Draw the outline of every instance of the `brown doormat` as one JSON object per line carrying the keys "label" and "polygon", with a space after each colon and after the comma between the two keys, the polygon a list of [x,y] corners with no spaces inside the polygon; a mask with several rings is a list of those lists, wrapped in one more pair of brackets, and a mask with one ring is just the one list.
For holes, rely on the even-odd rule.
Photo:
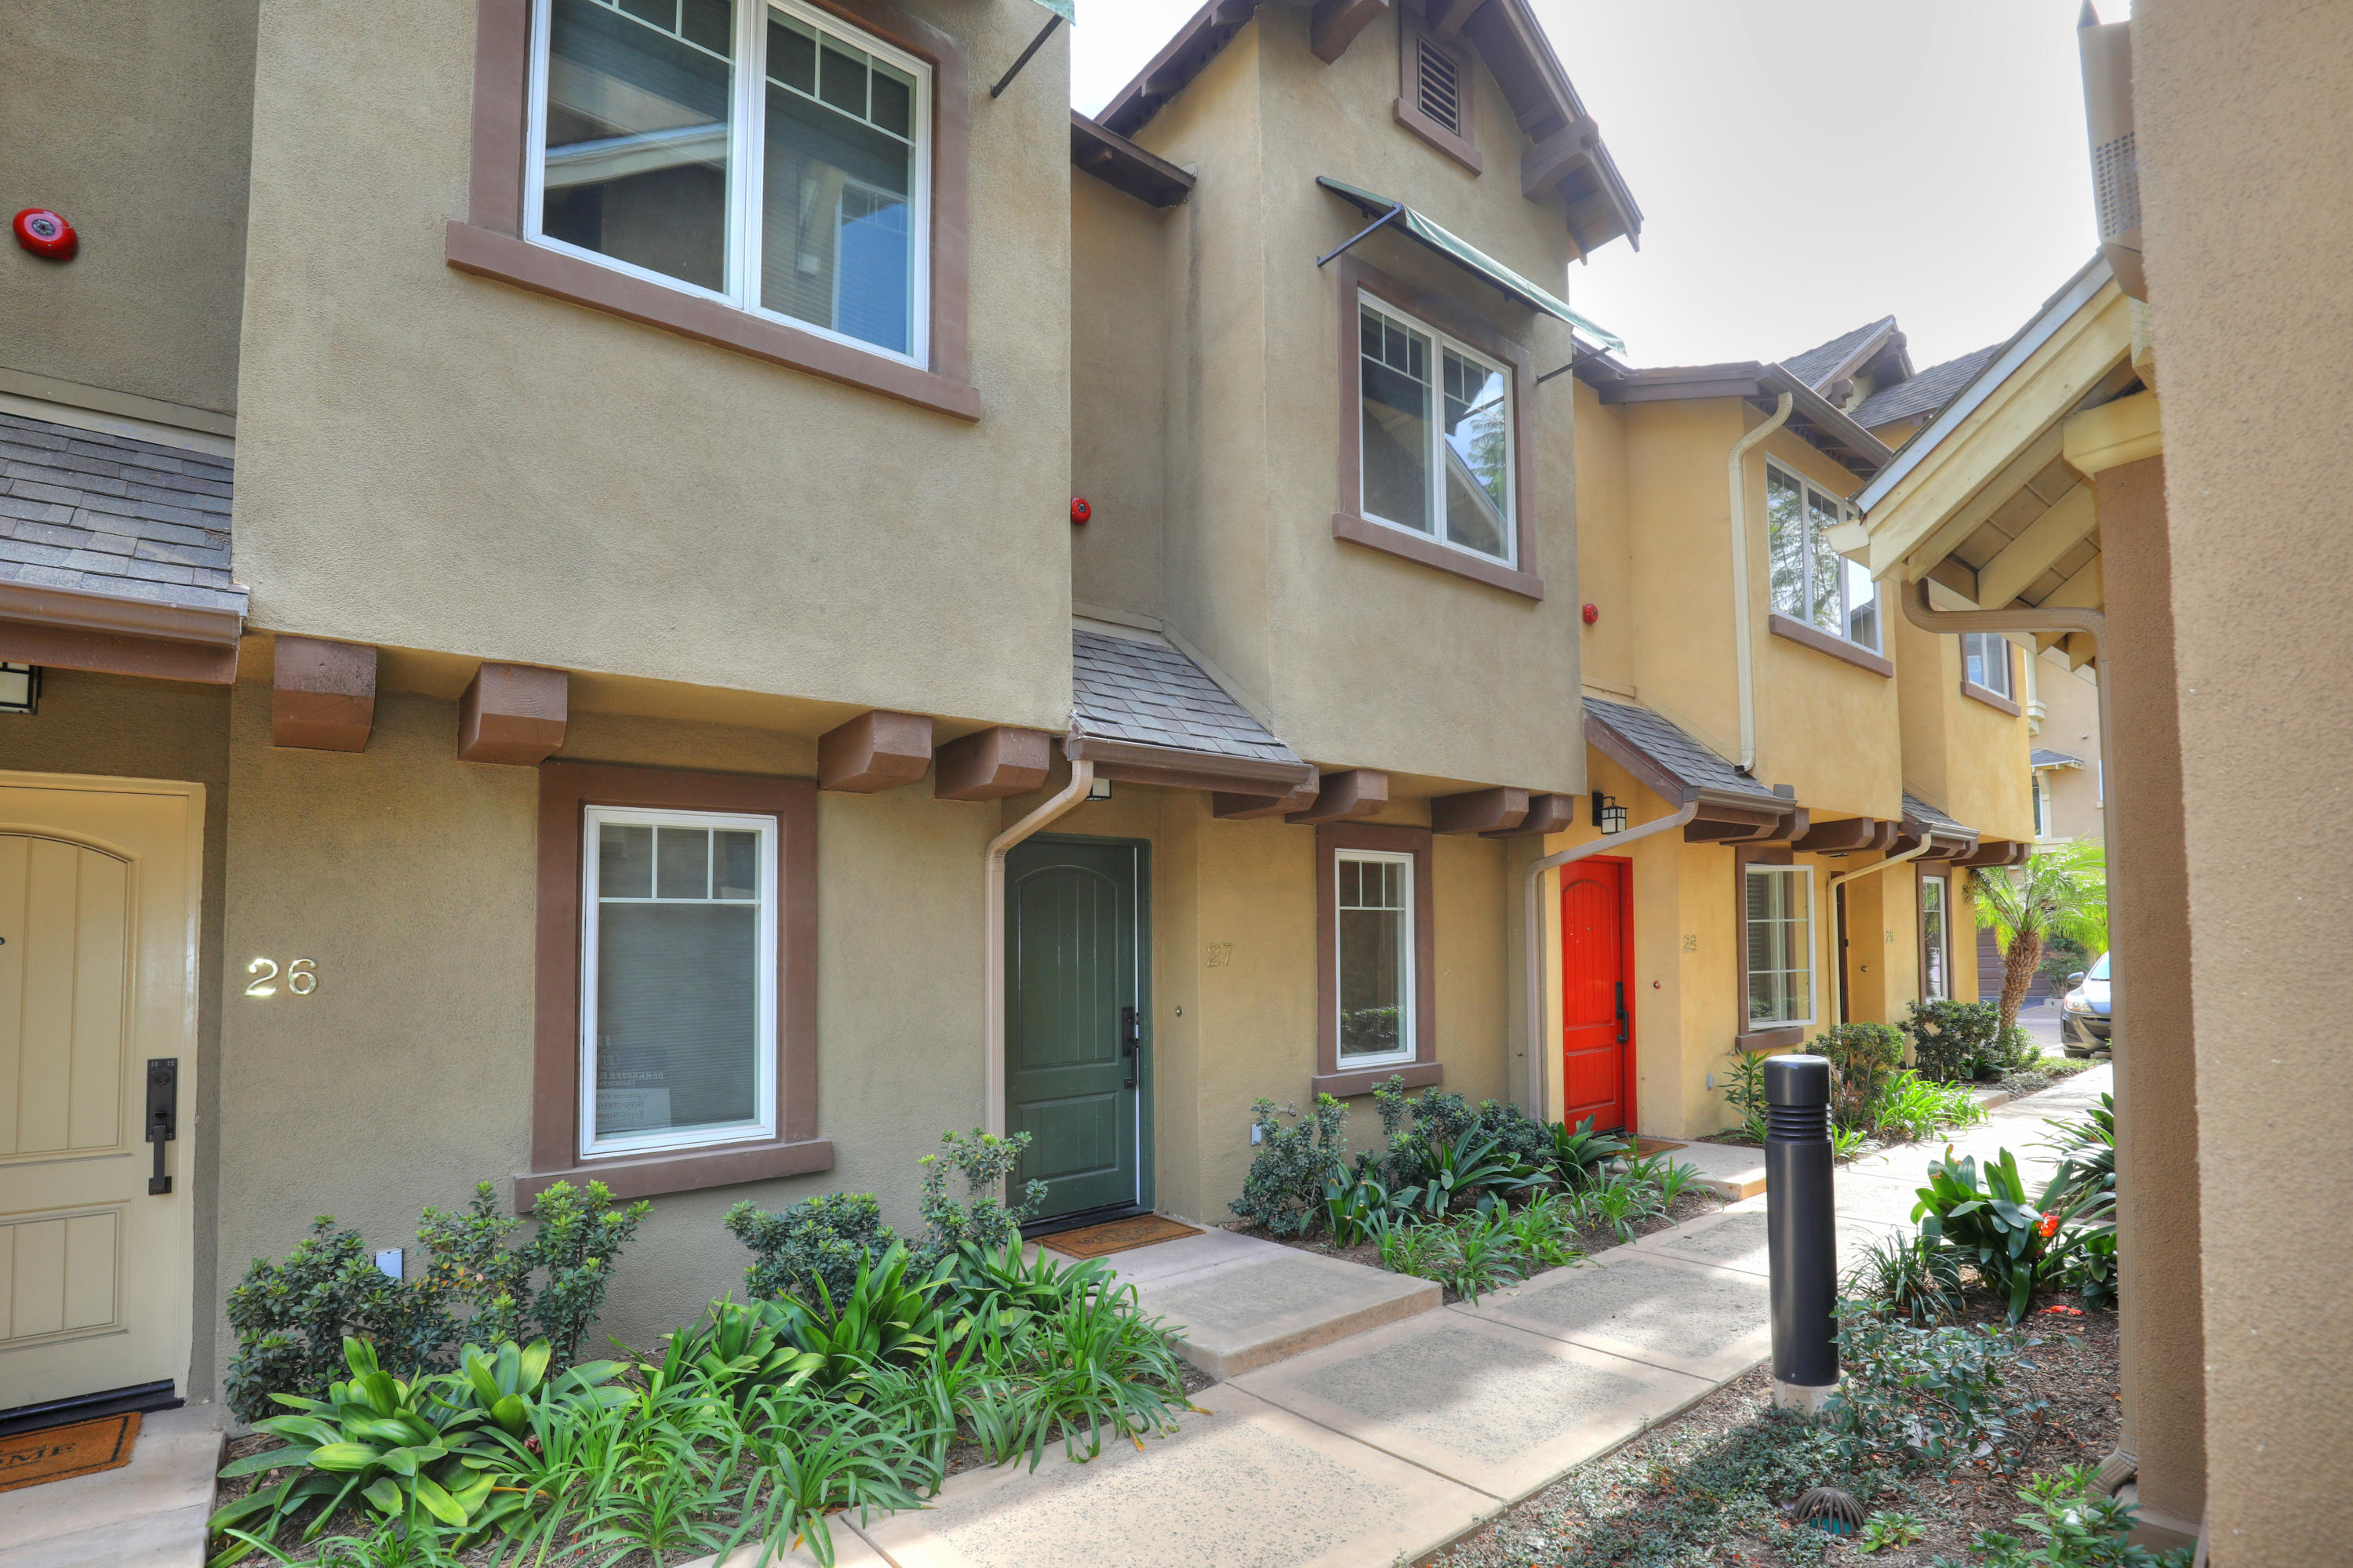
{"label": "brown doormat", "polygon": [[119,1467],[129,1464],[141,1424],[141,1414],[134,1412],[0,1438],[0,1492]]}
{"label": "brown doormat", "polygon": [[1198,1229],[1155,1214],[1134,1216],[1076,1229],[1039,1239],[1039,1245],[1071,1257],[1096,1258],[1200,1233]]}
{"label": "brown doormat", "polygon": [[1684,1143],[1656,1139],[1637,1137],[1635,1153],[1638,1158],[1645,1158],[1660,1153],[1686,1148]]}

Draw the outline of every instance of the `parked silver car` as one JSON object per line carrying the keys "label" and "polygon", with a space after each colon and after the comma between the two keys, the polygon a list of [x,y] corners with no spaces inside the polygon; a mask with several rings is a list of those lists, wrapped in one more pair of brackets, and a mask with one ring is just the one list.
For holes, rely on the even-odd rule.
{"label": "parked silver car", "polygon": [[2070,988],[2062,1001],[2062,1046],[2069,1055],[2089,1056],[2096,1051],[2112,1050],[2110,955],[2103,953],[2087,971],[2079,971],[2068,976]]}

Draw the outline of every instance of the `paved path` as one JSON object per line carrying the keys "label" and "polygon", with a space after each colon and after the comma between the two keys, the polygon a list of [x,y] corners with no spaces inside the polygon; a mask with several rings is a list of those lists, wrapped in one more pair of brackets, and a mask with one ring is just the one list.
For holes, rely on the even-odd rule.
{"label": "paved path", "polygon": [[[1469,1304],[1427,1310],[1241,1372],[1195,1397],[1208,1414],[1187,1417],[1178,1436],[1072,1465],[1053,1450],[1034,1474],[1015,1467],[951,1478],[932,1507],[836,1530],[843,1568],[1338,1568],[1410,1562],[1744,1372],[1769,1352],[1764,1196],[1758,1196]],[[1941,1150],[1916,1144],[1842,1168],[1837,1181],[1841,1250],[1851,1257],[1866,1241],[1906,1225],[1926,1160]],[[2043,1118],[2080,1113],[2108,1086],[2105,1066],[1993,1111],[1989,1124],[1954,1138],[1962,1152],[1989,1153],[2004,1145],[2045,1169]],[[1250,1251],[1213,1238],[1196,1238],[1121,1256],[1147,1296],[1154,1281],[1186,1282],[1204,1305],[1260,1289],[1239,1271]]]}

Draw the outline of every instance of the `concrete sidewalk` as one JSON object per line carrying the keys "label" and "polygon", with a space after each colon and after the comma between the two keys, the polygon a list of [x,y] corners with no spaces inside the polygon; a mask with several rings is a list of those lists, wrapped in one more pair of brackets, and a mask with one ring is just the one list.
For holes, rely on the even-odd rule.
{"label": "concrete sidewalk", "polygon": [[[1402,1279],[1387,1294],[1361,1280],[1335,1294],[1335,1313],[1351,1300],[1412,1314],[1240,1372],[1195,1397],[1202,1409],[1171,1439],[1111,1446],[1092,1463],[1072,1464],[1053,1449],[1034,1474],[1017,1466],[953,1477],[929,1509],[834,1527],[845,1568],[1088,1568],[1108,1560],[1135,1568],[1337,1568],[1412,1562],[1739,1375],[1769,1353],[1765,1199],[1760,1195],[1469,1304],[1426,1309]],[[1221,1232],[1117,1256],[1155,1312],[1189,1301],[1208,1328],[1187,1323],[1183,1334],[1242,1349],[1268,1341],[1248,1326],[1255,1298],[1271,1317],[1295,1321],[1314,1292],[1347,1278],[1333,1268],[1292,1269]],[[1837,1180],[1841,1251],[1851,1259],[1864,1244],[1905,1225],[1926,1165],[1942,1146],[1914,1145],[1841,1169]],[[2099,1069],[2001,1108],[1954,1144],[1981,1155],[2005,1145],[2045,1171],[2042,1121],[2094,1105],[2107,1075]]]}

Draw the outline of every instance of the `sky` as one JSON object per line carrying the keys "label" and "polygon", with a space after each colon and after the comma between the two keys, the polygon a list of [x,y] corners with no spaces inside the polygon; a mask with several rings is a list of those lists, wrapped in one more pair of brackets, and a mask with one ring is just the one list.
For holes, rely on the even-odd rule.
{"label": "sky", "polygon": [[[1619,239],[1568,270],[1568,300],[1579,312],[1628,341],[1627,361],[1640,366],[1787,358],[1864,323],[1895,314],[1918,369],[2005,339],[2096,249],[2074,28],[2080,0],[1531,0],[1645,217],[1639,253]],[[1080,0],[1073,45],[1073,107],[1099,110],[1198,7],[1200,0]],[[2098,0],[2103,20],[2127,16],[2126,0]]]}

